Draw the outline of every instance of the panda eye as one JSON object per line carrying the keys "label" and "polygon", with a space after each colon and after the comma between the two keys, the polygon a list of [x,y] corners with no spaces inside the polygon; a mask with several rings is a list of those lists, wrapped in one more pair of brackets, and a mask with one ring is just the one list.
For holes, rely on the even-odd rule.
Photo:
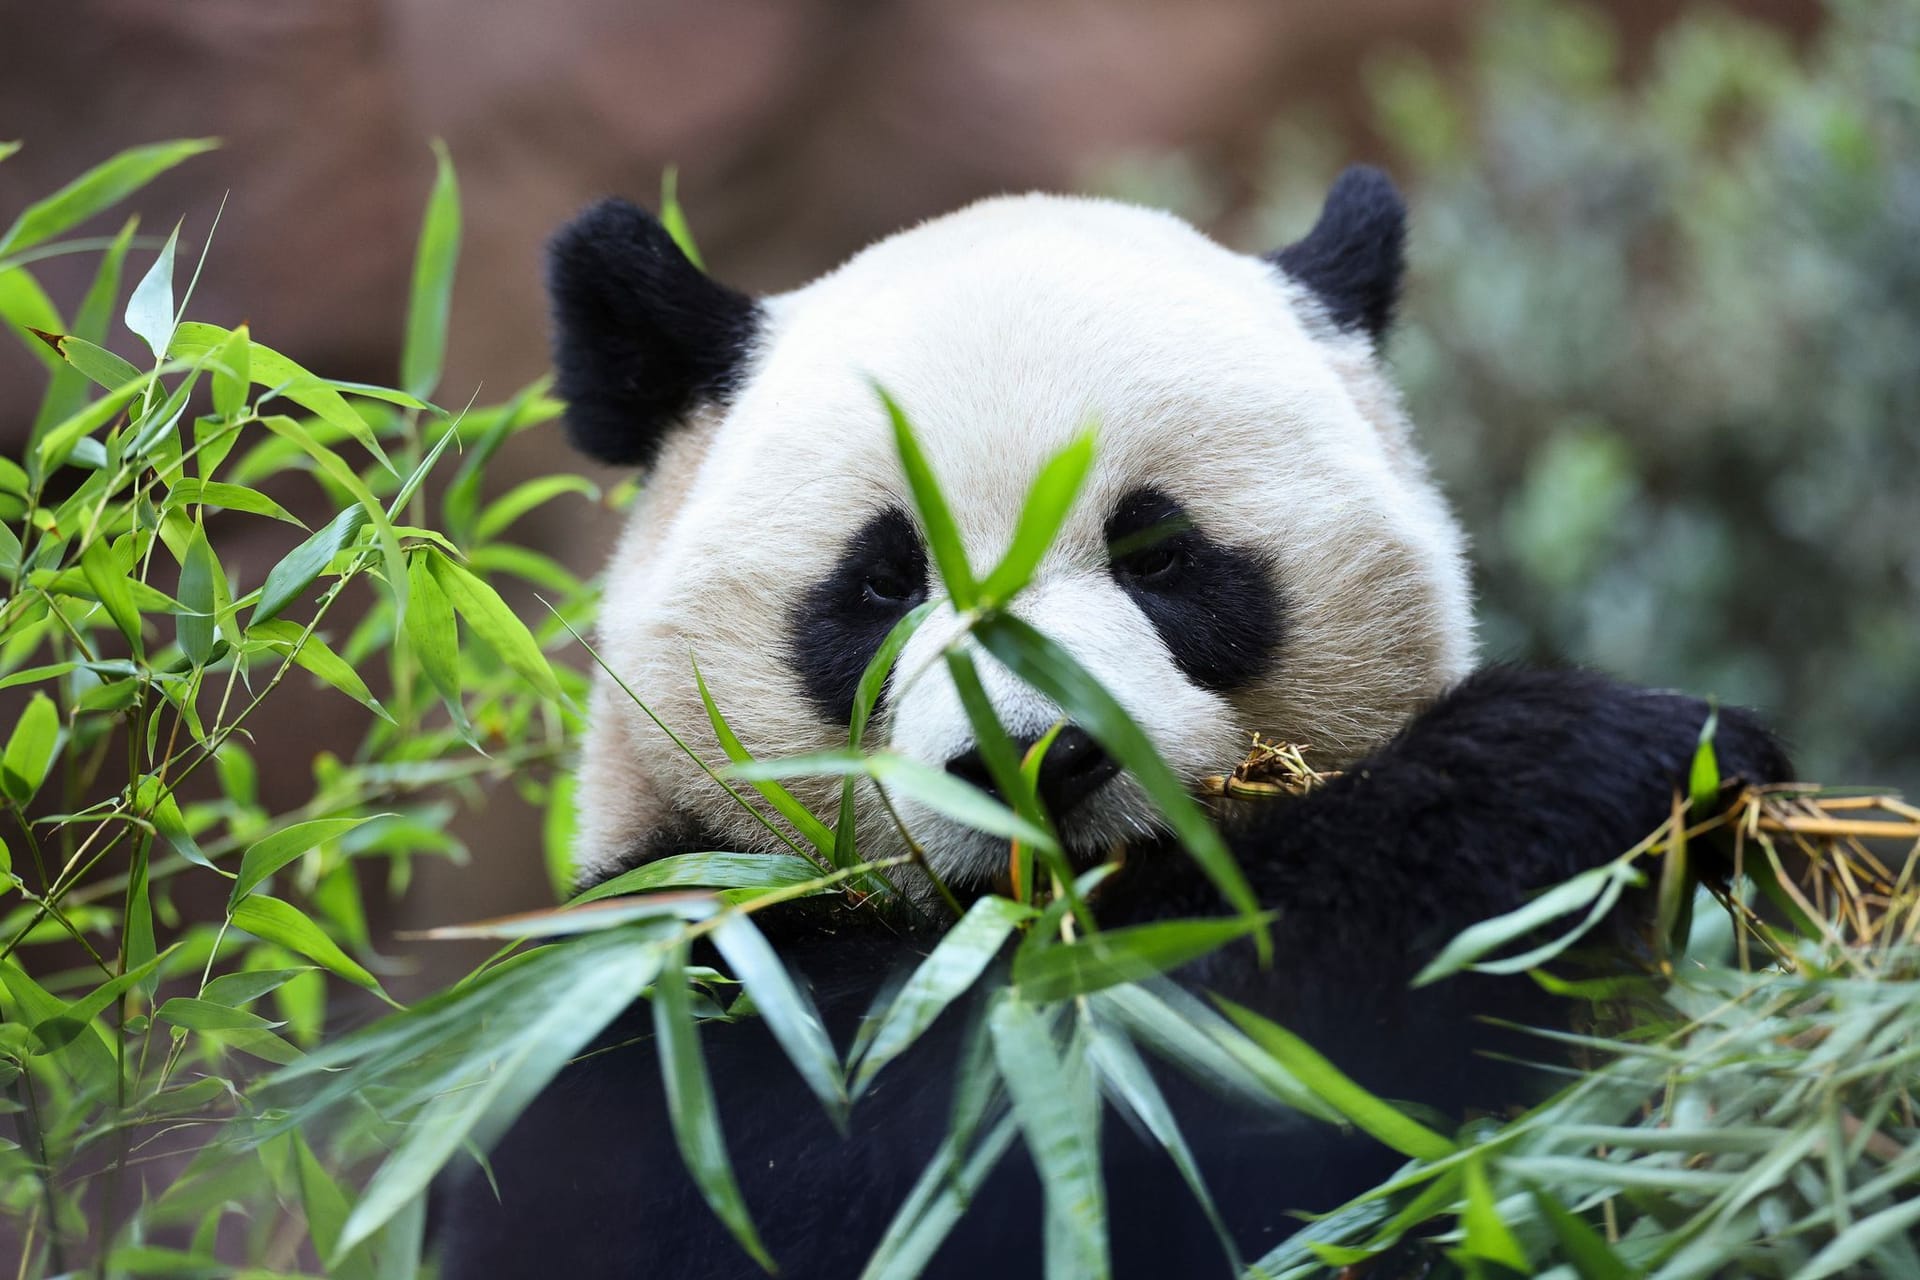
{"label": "panda eye", "polygon": [[1115,562],[1114,568],[1120,574],[1143,586],[1159,586],[1171,581],[1185,564],[1185,558],[1177,547],[1165,543],[1141,549]]}
{"label": "panda eye", "polygon": [[869,570],[862,581],[862,599],[865,604],[891,609],[906,609],[918,604],[925,595],[925,584],[896,567],[889,566]]}

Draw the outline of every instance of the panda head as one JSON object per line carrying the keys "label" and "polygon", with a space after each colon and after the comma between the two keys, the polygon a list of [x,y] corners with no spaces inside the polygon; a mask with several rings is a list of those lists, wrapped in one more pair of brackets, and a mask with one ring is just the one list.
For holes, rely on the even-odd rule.
{"label": "panda head", "polygon": [[[598,650],[612,671],[705,759],[722,760],[692,678],[694,661],[745,747],[762,758],[845,746],[847,715],[865,665],[895,622],[933,590],[931,570],[876,383],[907,409],[977,568],[999,559],[1039,466],[1092,422],[1098,459],[1064,530],[1013,611],[1063,645],[1121,701],[1177,772],[1192,780],[1232,768],[1253,734],[1310,745],[1329,763],[1364,753],[1471,666],[1472,636],[1461,533],[1431,481],[1378,357],[1401,279],[1404,207],[1384,175],[1358,168],[1341,176],[1306,237],[1264,258],[1230,252],[1170,215],[1106,201],[1036,195],[990,199],[878,242],[818,281],[758,301],[714,282],[689,263],[654,217],[619,200],[593,206],[554,238],[550,262],[558,376],[573,443],[600,460],[644,468],[647,482],[607,574]],[[581,763],[579,874],[593,881],[658,853],[697,847],[772,849],[779,845],[603,674]],[[973,772],[971,727],[938,655],[956,632],[952,608],[938,608],[903,651],[868,739],[936,767]],[[1085,737],[1069,731],[1050,753],[1044,787],[1069,847],[1087,853],[1154,834],[1154,810]],[[906,804],[899,814],[950,884],[984,887],[1005,867],[1005,848]],[[978,665],[1001,719],[1016,740],[1038,738],[1058,711],[982,654]],[[879,856],[900,847],[892,818],[869,796],[858,817],[862,851]],[[833,812],[837,781],[793,788],[817,814]]]}

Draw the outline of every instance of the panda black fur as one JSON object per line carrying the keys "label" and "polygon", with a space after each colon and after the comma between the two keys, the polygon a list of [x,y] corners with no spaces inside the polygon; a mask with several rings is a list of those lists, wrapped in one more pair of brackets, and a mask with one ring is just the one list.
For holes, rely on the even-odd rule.
{"label": "panda black fur", "polygon": [[[1186,967],[1179,981],[1244,1003],[1300,1033],[1373,1090],[1454,1113],[1521,1097],[1528,1083],[1485,1051],[1539,1052],[1478,1019],[1486,1014],[1534,1024],[1561,1016],[1528,980],[1463,977],[1410,993],[1409,977],[1457,931],[1630,846],[1664,818],[1707,711],[1697,699],[1627,687],[1582,671],[1473,670],[1460,534],[1430,481],[1377,358],[1402,277],[1404,210],[1384,176],[1361,168],[1341,176],[1309,235],[1263,260],[1228,253],[1171,218],[1102,202],[1025,197],[990,202],[892,238],[806,290],[756,302],[712,282],[686,262],[654,218],[620,201],[596,206],[557,236],[551,258],[559,378],[575,443],[596,458],[651,467],[649,488],[609,571],[601,651],[657,708],[690,686],[689,649],[751,751],[766,757],[838,745],[856,678],[892,621],[928,592],[928,568],[869,379],[889,387],[915,416],[976,564],[993,562],[1036,463],[1091,416],[1101,423],[1100,468],[1024,608],[1119,696],[1183,776],[1224,771],[1254,731],[1316,745],[1346,773],[1310,796],[1251,807],[1227,838],[1262,904],[1278,913],[1270,968],[1239,944]],[[759,1272],[705,1207],[675,1152],[643,1006],[553,1084],[491,1154],[499,1194],[472,1174],[440,1187],[434,1227],[444,1276],[748,1276]],[[853,1278],[943,1135],[968,1015],[956,1008],[879,1077],[839,1136],[756,1018],[702,1026],[741,1190],[784,1276]],[[1165,1084],[1199,1163],[1248,1259],[1391,1171],[1399,1159],[1367,1138],[1215,1096],[1169,1074]],[[673,852],[768,845],[706,790],[603,681],[582,766],[582,876],[589,881]],[[1123,842],[1127,857],[1095,906],[1104,926],[1221,912],[1219,896],[1089,743],[1079,765],[1054,781],[1067,844],[1089,859]],[[758,916],[844,1047],[881,987],[934,944],[938,927],[814,900]],[[1103,1152],[1116,1275],[1163,1277],[1224,1272],[1215,1238],[1167,1157],[1108,1113]],[[1037,1277],[1043,1252],[1039,1184],[1019,1145],[981,1187],[927,1275]],[[876,727],[893,749],[965,773],[971,736],[932,656],[953,634],[950,608],[934,613],[901,660]],[[906,816],[958,892],[983,892],[1005,851],[911,810]],[[1722,712],[1716,747],[1726,776],[1771,782],[1788,767],[1775,741],[1746,714]],[[1035,737],[1055,718],[1051,706],[983,663],[996,709],[1017,737]],[[1171,549],[1129,566],[1105,553],[1129,527],[1179,517]],[[890,824],[862,809],[862,849],[889,852]],[[693,702],[662,712],[685,735],[706,722]]]}

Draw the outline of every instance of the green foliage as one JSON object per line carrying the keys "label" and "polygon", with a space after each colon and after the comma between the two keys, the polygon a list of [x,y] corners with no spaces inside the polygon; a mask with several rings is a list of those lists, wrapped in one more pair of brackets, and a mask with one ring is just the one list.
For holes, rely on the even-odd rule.
{"label": "green foliage", "polygon": [[[149,1149],[191,1152],[233,1119],[265,1115],[250,1086],[262,1065],[299,1069],[342,990],[384,991],[366,923],[362,863],[384,864],[390,885],[403,888],[416,856],[464,856],[446,823],[490,781],[508,781],[539,803],[575,721],[583,675],[550,664],[544,651],[567,639],[558,620],[530,632],[494,585],[518,549],[502,539],[515,515],[560,494],[598,495],[571,476],[478,510],[477,484],[450,490],[436,518],[426,485],[438,465],[553,419],[559,407],[536,385],[507,406],[451,415],[423,400],[438,379],[459,214],[446,156],[423,231],[402,392],[330,381],[238,330],[188,320],[193,288],[176,270],[190,227],[153,244],[134,240],[132,220],[106,242],[58,240],[209,143],[141,147],[112,159],[21,214],[0,242],[0,315],[50,366],[44,396],[9,408],[34,425],[22,458],[0,462],[0,688],[9,689],[0,785],[0,1106],[21,1141],[0,1143],[0,1231],[21,1243],[23,1275],[51,1274],[99,1262],[110,1275],[205,1269],[228,1204],[249,1205],[246,1256],[285,1271],[299,1259],[272,1243],[281,1209],[307,1218],[313,1251],[346,1276],[414,1273],[419,1231],[418,1191],[439,1161],[403,1147],[397,1171],[362,1191],[321,1138],[265,1137],[240,1163],[249,1184],[236,1190],[232,1148],[186,1163],[181,1177],[141,1179]],[[289,680],[316,681],[362,704],[362,738],[347,759],[316,751],[307,799],[279,810],[262,805],[251,750],[263,736],[284,734]],[[451,1102],[481,1130],[570,1053],[561,1027],[491,1094]],[[101,263],[70,327],[34,278],[40,257],[93,248]],[[223,563],[221,540],[250,523],[282,546],[277,563]],[[192,1247],[159,1249],[144,1242],[167,1223],[191,1228]],[[136,363],[115,352],[114,312],[145,348]],[[282,503],[331,515],[310,535]],[[122,298],[128,253],[155,251]],[[574,1003],[564,1015],[591,1037],[599,1026]],[[563,615],[588,603],[579,587],[558,594]]]}
{"label": "green foliage", "polygon": [[[1404,57],[1379,59],[1370,78],[1378,124],[1413,207],[1407,321],[1391,352],[1422,439],[1474,538],[1486,641],[1492,653],[1525,659],[1560,654],[1658,685],[1711,690],[1792,726],[1797,761],[1808,775],[1920,784],[1920,646],[1912,642],[1920,605],[1920,430],[1920,259],[1912,245],[1920,214],[1920,5],[1911,0],[1836,0],[1809,48],[1797,51],[1778,30],[1711,10],[1690,11],[1657,38],[1649,58],[1627,67],[1604,7],[1507,3],[1487,17],[1464,69]],[[1300,209],[1323,162],[1298,145],[1284,149],[1288,177],[1275,180],[1274,212]]]}

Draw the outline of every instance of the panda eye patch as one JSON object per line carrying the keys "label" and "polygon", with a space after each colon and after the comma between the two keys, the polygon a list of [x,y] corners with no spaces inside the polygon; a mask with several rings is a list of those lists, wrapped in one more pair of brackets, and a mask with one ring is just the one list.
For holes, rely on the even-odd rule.
{"label": "panda eye patch", "polygon": [[899,617],[928,598],[930,561],[917,529],[903,510],[890,508],[872,517],[846,540],[829,571],[801,593],[788,614],[788,657],[809,700],[829,719],[843,721],[850,712],[858,684],[869,660]]}
{"label": "panda eye patch", "polygon": [[1105,525],[1111,576],[1158,633],[1176,665],[1197,684],[1220,691],[1243,687],[1263,675],[1277,649],[1283,620],[1281,595],[1272,566],[1261,556],[1213,540],[1172,496],[1158,489],[1144,486],[1125,495]]}

